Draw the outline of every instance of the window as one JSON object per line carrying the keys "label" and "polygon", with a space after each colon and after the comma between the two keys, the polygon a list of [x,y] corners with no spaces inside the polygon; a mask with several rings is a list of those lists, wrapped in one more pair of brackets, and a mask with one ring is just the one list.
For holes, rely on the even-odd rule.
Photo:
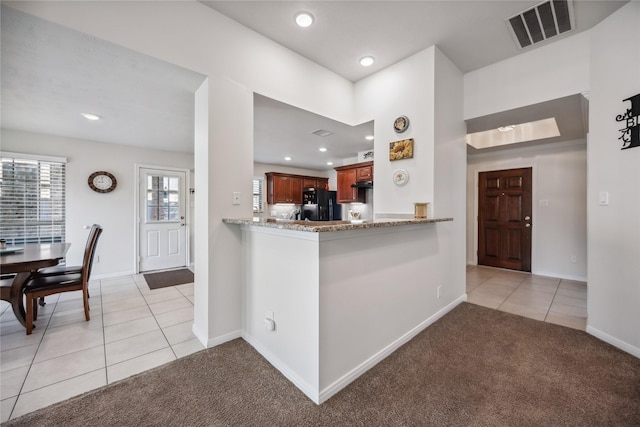
{"label": "window", "polygon": [[260,213],[264,211],[264,179],[256,178],[253,181],[253,213]]}
{"label": "window", "polygon": [[7,153],[0,153],[1,166],[0,171],[0,236],[11,244],[65,242],[65,189],[66,159],[37,157],[30,155]]}
{"label": "window", "polygon": [[147,178],[147,215],[146,213],[147,222],[180,222],[180,178],[172,176],[155,176],[149,175]]}

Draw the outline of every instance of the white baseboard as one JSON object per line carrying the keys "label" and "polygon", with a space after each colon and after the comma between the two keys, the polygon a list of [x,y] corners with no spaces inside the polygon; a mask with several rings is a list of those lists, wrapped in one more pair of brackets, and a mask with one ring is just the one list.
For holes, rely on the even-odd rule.
{"label": "white baseboard", "polygon": [[557,278],[567,280],[579,281],[583,282],[587,282],[587,277],[583,276],[579,276],[569,275],[551,272],[539,271],[532,271],[532,274],[541,276]]}
{"label": "white baseboard", "polygon": [[313,386],[296,374],[293,370],[289,369],[288,365],[280,360],[279,358],[269,351],[250,335],[244,333],[243,338],[251,345],[271,364],[280,372],[312,401],[317,404],[323,403],[319,399],[319,393]]}
{"label": "white baseboard", "polygon": [[195,323],[192,326],[192,331],[198,340],[202,343],[205,348],[211,348],[222,344],[237,338],[241,338],[243,333],[239,330],[235,331],[216,337],[211,338],[207,337],[204,333],[197,329]]}
{"label": "white baseboard", "polygon": [[111,278],[115,278],[134,275],[137,274],[132,271],[125,271],[123,272],[107,273],[103,274],[99,274],[91,275],[90,281],[94,280],[98,280]]}
{"label": "white baseboard", "polygon": [[620,349],[640,359],[640,348],[634,346],[610,335],[597,329],[587,325],[586,332],[599,339]]}
{"label": "white baseboard", "polygon": [[326,388],[321,391],[319,397],[319,403],[323,403],[356,379],[417,335],[418,334],[457,306],[461,303],[467,301],[467,295],[464,294],[446,306],[386,347],[368,359]]}

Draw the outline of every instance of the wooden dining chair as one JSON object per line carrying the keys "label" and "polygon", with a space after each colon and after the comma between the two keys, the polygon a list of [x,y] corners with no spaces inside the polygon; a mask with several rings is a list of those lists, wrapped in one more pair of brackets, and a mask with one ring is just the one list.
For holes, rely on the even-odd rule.
{"label": "wooden dining chair", "polygon": [[[47,276],[51,276],[67,274],[81,274],[82,270],[82,266],[70,266],[62,265],[58,266],[43,268],[38,270],[34,275],[40,277]],[[101,227],[97,224],[93,224],[88,234],[87,241],[85,247],[85,251],[91,244],[99,227]],[[44,296],[39,299],[39,306],[45,306]]]}
{"label": "wooden dining chair", "polygon": [[70,269],[68,273],[52,274],[48,275],[40,274],[35,274],[29,281],[24,289],[26,316],[26,335],[32,334],[33,325],[33,321],[37,319],[37,312],[38,308],[37,303],[38,298],[59,293],[73,291],[82,291],[85,315],[85,320],[90,321],[88,297],[88,285],[96,247],[99,238],[103,230],[101,226],[95,224],[95,230],[90,235],[84,253],[82,265],[79,272]]}

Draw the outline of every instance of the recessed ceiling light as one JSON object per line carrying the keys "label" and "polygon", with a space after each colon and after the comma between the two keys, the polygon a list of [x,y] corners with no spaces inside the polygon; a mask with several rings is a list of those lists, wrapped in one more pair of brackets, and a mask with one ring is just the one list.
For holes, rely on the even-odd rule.
{"label": "recessed ceiling light", "polygon": [[503,132],[508,132],[514,130],[515,126],[513,125],[506,125],[508,126],[497,127],[498,131]]}
{"label": "recessed ceiling light", "polygon": [[319,150],[321,152],[326,152],[327,150],[327,148],[325,147],[320,147]]}
{"label": "recessed ceiling light", "polygon": [[375,61],[375,59],[371,56],[364,56],[366,57],[362,57],[359,62],[364,67],[368,67],[372,65]]}
{"label": "recessed ceiling light", "polygon": [[329,161],[325,163],[329,166],[332,166],[334,163],[331,161]]}
{"label": "recessed ceiling light", "polygon": [[312,25],[314,21],[314,16],[309,12],[303,11],[299,11],[295,16],[295,21],[297,25],[303,28],[306,28]]}
{"label": "recessed ceiling light", "polygon": [[374,136],[372,135],[366,135],[364,138],[368,141],[372,141],[374,140]]}
{"label": "recessed ceiling light", "polygon": [[95,114],[89,113],[81,113],[81,114],[85,119],[93,121],[96,121],[101,119],[101,117]]}
{"label": "recessed ceiling light", "polygon": [[285,159],[283,160],[287,161],[291,161],[292,159],[292,158],[288,156],[283,158]]}

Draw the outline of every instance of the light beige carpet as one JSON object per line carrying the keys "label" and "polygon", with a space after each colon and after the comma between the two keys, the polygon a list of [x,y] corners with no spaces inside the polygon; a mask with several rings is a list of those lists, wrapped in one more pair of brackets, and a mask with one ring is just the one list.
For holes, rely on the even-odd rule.
{"label": "light beige carpet", "polygon": [[322,405],[316,406],[246,343],[240,339],[192,355],[163,366],[8,422],[10,426],[379,426],[567,426],[636,426],[640,424],[640,360],[582,332],[465,303],[455,309]]}

